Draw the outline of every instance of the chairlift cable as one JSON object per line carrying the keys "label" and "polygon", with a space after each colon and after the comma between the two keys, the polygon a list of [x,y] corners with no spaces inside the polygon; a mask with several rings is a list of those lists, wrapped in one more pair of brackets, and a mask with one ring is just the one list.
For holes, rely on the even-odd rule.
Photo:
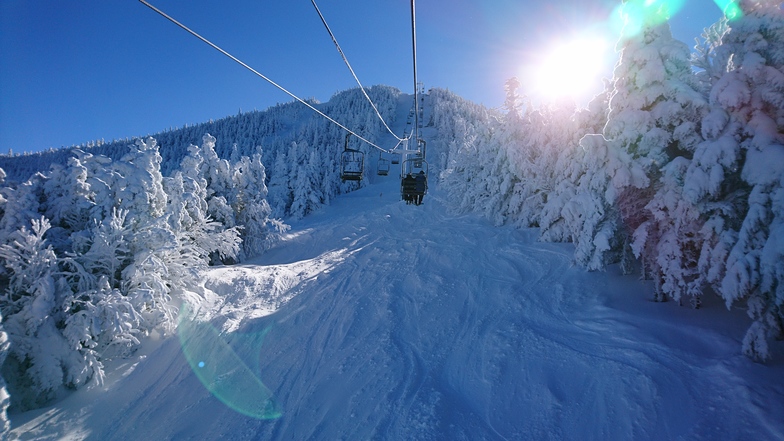
{"label": "chairlift cable", "polygon": [[419,110],[418,91],[417,68],[416,43],[415,12],[415,0],[411,0],[411,12],[412,34],[413,71],[414,89],[414,100],[415,122],[413,131],[415,140],[419,140]]}
{"label": "chairlift cable", "polygon": [[354,78],[360,89],[389,133],[393,135],[398,141],[403,140],[392,131],[367,93],[347,59],[331,29],[327,23],[325,18],[314,0],[310,0],[314,7],[326,29],[332,40],[338,52]]}
{"label": "chairlift cable", "polygon": [[199,34],[189,28],[164,12],[149,3],[145,0],[138,0],[143,4],[162,16],[205,43],[250,71],[279,89],[294,99],[347,132],[373,147],[383,152],[389,153],[389,151],[366,139],[324,113],[267,77]]}

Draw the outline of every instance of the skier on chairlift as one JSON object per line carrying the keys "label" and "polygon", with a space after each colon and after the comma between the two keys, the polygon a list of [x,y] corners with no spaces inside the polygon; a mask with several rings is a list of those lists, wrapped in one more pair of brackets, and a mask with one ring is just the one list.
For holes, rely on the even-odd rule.
{"label": "skier on chairlift", "polygon": [[415,205],[419,205],[422,203],[423,197],[427,189],[427,179],[424,171],[420,170],[418,174],[416,175],[415,180]]}
{"label": "skier on chairlift", "polygon": [[406,204],[410,204],[415,202],[416,180],[409,172],[402,180],[402,186],[403,200],[406,201]]}

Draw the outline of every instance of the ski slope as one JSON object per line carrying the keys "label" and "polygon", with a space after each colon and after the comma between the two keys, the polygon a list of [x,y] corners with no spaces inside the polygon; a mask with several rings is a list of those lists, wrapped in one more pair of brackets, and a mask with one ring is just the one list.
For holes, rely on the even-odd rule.
{"label": "ski slope", "polygon": [[[494,227],[477,217],[449,215],[437,190],[430,193],[421,207],[409,206],[399,200],[397,177],[391,177],[339,199],[319,212],[295,224],[286,239],[262,258],[248,264],[212,269],[204,284],[217,295],[204,308],[220,338],[206,341],[208,352],[220,353],[218,346],[227,344],[270,391],[281,417],[263,420],[232,408],[257,399],[240,389],[220,400],[201,383],[184,356],[179,338],[164,338],[148,353],[116,365],[107,385],[78,392],[52,407],[14,416],[13,439],[163,440],[168,439],[327,439],[448,439],[452,440],[509,439],[784,439],[784,397],[782,356],[769,366],[756,364],[739,354],[739,340],[745,328],[744,315],[709,302],[702,311],[649,301],[649,284],[613,273],[590,273],[570,266],[570,245],[536,243],[536,231]],[[722,328],[714,324],[729,317],[736,326]]]}
{"label": "ski slope", "polygon": [[[372,185],[338,198],[318,212],[296,222],[283,241],[260,258],[246,264],[212,268],[203,280],[207,298],[196,313],[200,321],[181,321],[179,336],[160,337],[133,358],[109,364],[107,383],[82,389],[48,408],[12,416],[12,439],[75,440],[268,440],[648,440],[784,440],[784,355],[779,344],[770,365],[755,364],[740,354],[740,341],[749,323],[743,311],[729,311],[710,295],[701,310],[651,302],[651,284],[617,272],[589,273],[571,265],[572,245],[536,242],[537,231],[494,226],[474,215],[451,215],[437,186],[432,186],[421,207],[400,202],[398,165],[385,177],[372,176]],[[403,125],[411,98],[402,96],[397,120]]]}

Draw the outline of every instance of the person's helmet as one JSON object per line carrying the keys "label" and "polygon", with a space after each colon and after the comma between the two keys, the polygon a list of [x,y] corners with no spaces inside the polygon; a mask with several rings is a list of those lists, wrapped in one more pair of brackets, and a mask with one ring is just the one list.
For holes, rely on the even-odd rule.
{"label": "person's helmet", "polygon": [[424,173],[424,171],[422,170],[420,170],[419,174],[423,175]]}

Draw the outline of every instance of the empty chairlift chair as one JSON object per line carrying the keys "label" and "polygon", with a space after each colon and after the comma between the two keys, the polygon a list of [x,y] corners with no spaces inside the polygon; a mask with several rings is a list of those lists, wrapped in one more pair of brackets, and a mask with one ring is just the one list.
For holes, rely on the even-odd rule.
{"label": "empty chairlift chair", "polygon": [[351,134],[347,134],[344,147],[344,150],[341,155],[341,177],[342,181],[361,181],[363,177],[364,165],[364,153],[358,150],[348,148],[348,144]]}
{"label": "empty chairlift chair", "polygon": [[390,161],[380,156],[378,161],[377,168],[377,174],[381,176],[386,176],[389,174],[390,168]]}

